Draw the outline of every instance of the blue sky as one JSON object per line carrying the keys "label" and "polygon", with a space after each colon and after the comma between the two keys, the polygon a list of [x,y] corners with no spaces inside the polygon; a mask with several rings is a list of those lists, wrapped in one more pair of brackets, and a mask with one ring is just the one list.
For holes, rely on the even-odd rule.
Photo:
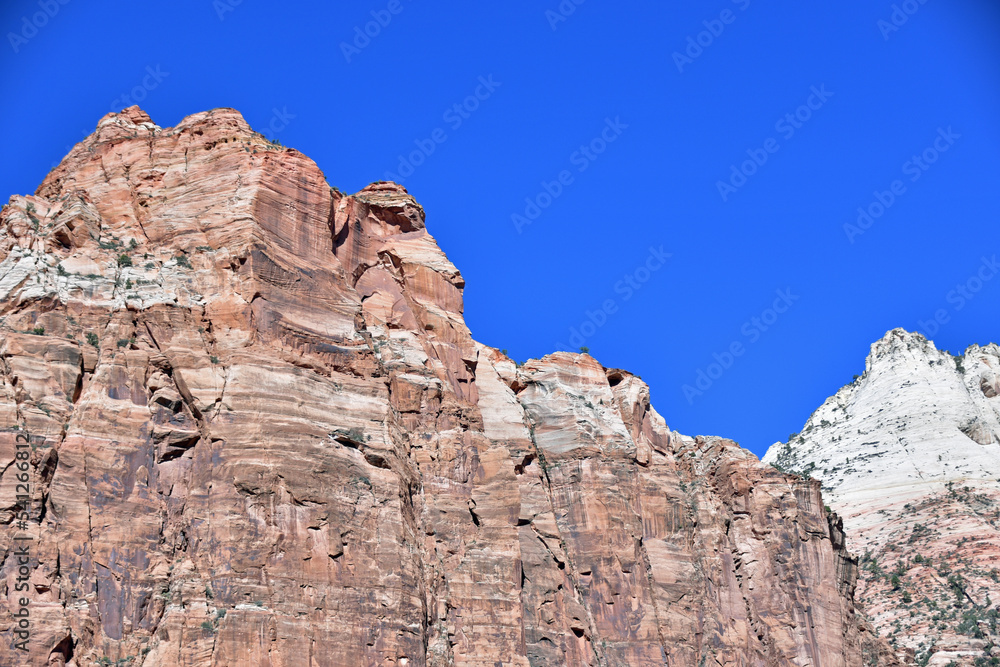
{"label": "blue sky", "polygon": [[107,113],[135,100],[163,127],[210,107],[236,107],[258,129],[314,158],[333,185],[352,192],[395,173],[426,208],[429,229],[466,278],[466,317],[475,337],[522,360],[565,347],[587,346],[602,363],[634,371],[650,384],[654,404],[672,427],[685,433],[726,435],[758,453],[801,426],[826,397],[862,370],[869,345],[893,327],[933,329],[937,346],[955,351],[1000,338],[1000,274],[988,266],[1000,251],[1000,9],[985,0],[844,0],[833,2],[722,0],[675,3],[550,0],[534,3],[470,3],[454,10],[415,0],[265,3],[260,0],[179,0],[168,2],[7,1],[0,10],[5,160],[0,161],[0,193],[32,193],[49,169]]}

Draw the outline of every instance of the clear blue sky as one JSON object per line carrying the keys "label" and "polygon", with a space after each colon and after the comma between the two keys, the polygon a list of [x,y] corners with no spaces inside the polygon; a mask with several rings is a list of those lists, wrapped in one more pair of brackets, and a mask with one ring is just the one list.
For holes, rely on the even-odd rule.
{"label": "clear blue sky", "polygon": [[[801,426],[812,410],[863,367],[869,344],[895,326],[914,329],[940,311],[946,321],[932,338],[951,351],[1000,338],[1000,277],[977,283],[982,259],[1000,253],[1000,9],[983,0],[906,0],[894,18],[891,0],[792,1],[722,0],[676,3],[588,0],[539,3],[476,2],[451,7],[411,0],[272,3],[259,0],[178,0],[167,2],[6,1],[0,10],[4,153],[0,166],[0,193],[32,193],[49,169],[106,114],[132,97],[163,127],[195,112],[222,106],[239,108],[252,126],[315,158],[333,185],[353,192],[393,171],[427,209],[429,229],[466,278],[466,318],[475,336],[520,360],[583,344],[602,362],[638,373],[651,385],[654,404],[672,427],[688,434],[725,434],[758,453]],[[725,370],[709,366],[734,346],[741,353]],[[857,225],[859,206],[878,216]]]}

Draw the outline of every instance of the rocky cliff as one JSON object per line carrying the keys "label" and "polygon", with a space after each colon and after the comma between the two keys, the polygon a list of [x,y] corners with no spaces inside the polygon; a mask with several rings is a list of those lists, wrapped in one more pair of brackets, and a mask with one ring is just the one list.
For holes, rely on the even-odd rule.
{"label": "rocky cliff", "polygon": [[923,337],[897,328],[872,346],[864,374],[829,399],[813,414],[800,434],[771,448],[763,461],[821,480],[828,503],[844,517],[849,547],[862,555],[859,595],[881,635],[887,636],[905,661],[931,665],[1000,665],[998,621],[1000,614],[1000,455],[1000,347],[974,345],[959,357],[940,351]]}
{"label": "rocky cliff", "polygon": [[870,635],[852,603],[857,563],[845,550],[839,519],[825,511],[818,484],[783,474],[726,440],[685,437],[668,429],[639,378],[581,355],[561,353],[520,365],[472,339],[462,317],[462,278],[424,228],[424,210],[399,185],[378,182],[349,197],[330,187],[314,162],[253,132],[236,111],[221,109],[188,117],[174,128],[160,128],[135,107],[104,118],[30,197],[13,197],[0,214],[0,664],[293,667],[602,665],[851,666],[895,663],[887,648]]}

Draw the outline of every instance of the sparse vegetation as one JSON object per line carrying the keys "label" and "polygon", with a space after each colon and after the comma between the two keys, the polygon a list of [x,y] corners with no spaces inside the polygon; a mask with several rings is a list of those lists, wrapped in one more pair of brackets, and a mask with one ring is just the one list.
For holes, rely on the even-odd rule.
{"label": "sparse vegetation", "polygon": [[99,347],[99,339],[97,335],[92,332],[88,332],[86,335],[87,342],[94,347],[97,348]]}
{"label": "sparse vegetation", "polygon": [[36,210],[34,204],[29,202],[26,206],[27,215],[35,232],[39,231],[40,222],[35,214]]}
{"label": "sparse vegetation", "polygon": [[912,528],[912,532],[907,542],[911,544],[929,536],[931,531],[928,527],[917,522]]}
{"label": "sparse vegetation", "polygon": [[134,266],[131,257],[126,254],[120,254],[117,259],[117,265],[120,267],[129,267]]}
{"label": "sparse vegetation", "polygon": [[178,266],[189,269],[193,268],[188,259],[186,255],[181,254],[176,256],[174,258]]}
{"label": "sparse vegetation", "polygon": [[955,362],[956,369],[959,373],[963,374],[965,373],[964,362],[964,357],[960,355],[954,355],[953,358]]}

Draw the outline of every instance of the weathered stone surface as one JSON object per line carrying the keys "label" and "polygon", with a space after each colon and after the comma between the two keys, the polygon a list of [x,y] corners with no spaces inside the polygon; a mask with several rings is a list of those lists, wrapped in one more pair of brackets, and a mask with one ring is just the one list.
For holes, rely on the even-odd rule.
{"label": "weathered stone surface", "polygon": [[[330,188],[316,165],[296,151],[269,144],[230,109],[198,114],[161,129],[136,107],[108,116],[29,197],[14,197],[0,214],[0,544],[0,664],[260,665],[270,667],[624,665],[824,665],[894,664],[853,608],[856,562],[847,554],[837,518],[825,512],[818,485],[779,473],[727,440],[687,438],[671,431],[649,404],[648,389],[637,377],[601,366],[587,355],[556,354],[521,366],[472,339],[462,317],[462,277],[425,230],[423,209],[398,184],[377,183],[350,197]],[[16,548],[29,545],[30,655],[12,650],[19,593]],[[16,436],[30,433],[28,521],[17,525]]]}
{"label": "weathered stone surface", "polygon": [[893,643],[904,662],[934,665],[980,665],[975,660],[988,660],[999,642],[1000,560],[1000,400],[995,389],[1000,373],[1000,349],[995,345],[970,347],[962,357],[939,351],[921,335],[896,329],[872,346],[864,375],[839,391],[813,414],[800,434],[789,442],[774,445],[763,460],[821,479],[829,504],[844,516],[850,549],[863,555],[858,595],[877,629]]}

